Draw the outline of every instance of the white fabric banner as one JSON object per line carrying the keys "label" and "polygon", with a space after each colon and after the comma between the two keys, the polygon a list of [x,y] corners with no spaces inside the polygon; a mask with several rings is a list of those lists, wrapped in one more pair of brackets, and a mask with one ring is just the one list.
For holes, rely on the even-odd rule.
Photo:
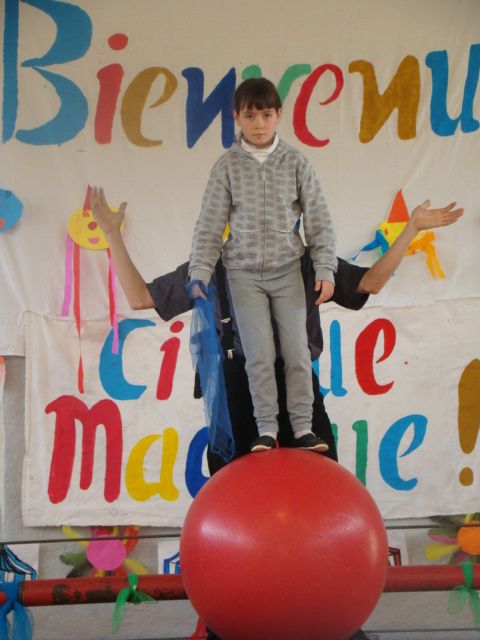
{"label": "white fabric banner", "polygon": [[[187,313],[174,323],[130,318],[121,321],[119,356],[112,355],[108,320],[89,321],[80,342],[85,374],[85,393],[77,390],[78,338],[73,322],[28,313],[27,332],[27,454],[24,472],[23,516],[26,525],[89,524],[93,523],[180,526],[191,500],[208,476],[204,456],[206,442],[202,401],[193,399],[193,375],[188,347],[189,317]],[[480,477],[480,453],[475,445],[478,432],[478,386],[480,366],[479,300],[465,300],[417,307],[388,310],[371,307],[354,313],[333,306],[324,310],[322,320],[326,341],[325,352],[316,364],[329,415],[337,427],[340,462],[365,483],[386,518],[412,517],[477,511]],[[176,366],[172,369],[173,338],[180,341]]]}

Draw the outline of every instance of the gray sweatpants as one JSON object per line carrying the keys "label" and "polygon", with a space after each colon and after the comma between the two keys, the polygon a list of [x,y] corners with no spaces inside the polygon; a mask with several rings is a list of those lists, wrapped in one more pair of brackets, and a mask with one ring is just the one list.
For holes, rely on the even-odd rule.
{"label": "gray sweatpants", "polygon": [[278,403],[274,364],[276,356],[272,323],[272,315],[276,322],[281,354],[284,359],[288,414],[294,431],[311,430],[313,397],[311,378],[311,361],[306,330],[306,309],[305,292],[299,260],[285,273],[249,273],[244,271],[228,270],[227,276],[239,332],[246,360],[246,368],[259,434],[278,431]]}

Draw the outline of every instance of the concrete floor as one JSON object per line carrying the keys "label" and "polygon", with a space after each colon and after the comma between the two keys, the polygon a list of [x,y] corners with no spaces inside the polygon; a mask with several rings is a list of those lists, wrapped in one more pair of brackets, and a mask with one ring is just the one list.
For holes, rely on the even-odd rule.
{"label": "concrete floor", "polygon": [[480,632],[474,628],[473,616],[468,605],[460,612],[455,614],[448,614],[448,592],[416,592],[412,593],[389,593],[382,596],[375,610],[363,627],[366,632],[377,635],[379,640],[471,640],[480,638]]}

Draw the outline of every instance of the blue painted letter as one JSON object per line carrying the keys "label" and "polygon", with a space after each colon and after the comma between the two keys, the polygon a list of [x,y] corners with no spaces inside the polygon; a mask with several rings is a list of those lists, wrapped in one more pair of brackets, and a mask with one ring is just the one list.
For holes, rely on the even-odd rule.
{"label": "blue painted letter", "polygon": [[152,326],[156,326],[153,321],[141,319],[124,319],[118,324],[119,344],[119,350],[118,354],[112,353],[113,333],[113,328],[109,333],[101,351],[99,366],[99,373],[101,384],[108,395],[112,398],[118,400],[125,400],[138,399],[145,391],[147,387],[144,385],[132,385],[124,378],[122,363],[122,356],[125,339],[130,332],[138,328]]}
{"label": "blue painted letter", "polygon": [[211,123],[218,113],[221,112],[222,128],[222,143],[225,148],[229,148],[233,144],[234,138],[233,103],[236,81],[236,73],[234,68],[230,69],[226,76],[219,82],[207,98],[203,101],[204,87],[204,74],[200,68],[191,67],[183,70],[182,74],[188,81],[188,92],[186,104],[187,148],[192,148]]}
{"label": "blue painted letter", "polygon": [[[413,478],[406,480],[401,478],[398,466],[398,457],[405,457],[418,448],[422,443],[426,434],[427,418],[420,414],[413,414],[396,421],[387,431],[380,442],[379,454],[380,470],[382,477],[387,484],[393,488],[402,491],[412,490],[418,483],[418,478]],[[411,425],[413,425],[413,437],[410,445],[404,453],[400,454],[398,452],[402,439]]]}
{"label": "blue painted letter", "polygon": [[[85,96],[75,83],[61,75],[46,71],[40,67],[62,64],[81,58],[90,47],[92,32],[92,23],[87,13],[76,5],[54,0],[21,0],[46,14],[55,22],[56,32],[55,40],[50,48],[43,56],[24,61],[21,66],[32,69],[42,76],[54,89],[60,101],[60,106],[57,113],[52,119],[40,126],[30,130],[19,130],[16,136],[20,141],[35,145],[60,144],[74,138],[85,125],[88,114],[88,104]],[[18,69],[19,0],[13,0],[6,3],[4,35],[4,88],[3,111],[3,142],[9,140],[14,134],[18,108]]]}
{"label": "blue painted letter", "polygon": [[[341,330],[340,323],[336,320],[331,322],[329,334],[330,350],[330,380],[331,388],[325,388],[320,385],[320,391],[325,398],[331,390],[334,397],[342,397],[346,395],[347,391],[343,386],[343,372],[342,363],[341,340]],[[312,365],[317,376],[320,376],[319,367],[319,361],[315,361]]]}
{"label": "blue painted letter", "polygon": [[188,450],[185,471],[185,480],[187,488],[191,496],[194,497],[207,481],[210,477],[202,475],[202,467],[203,455],[208,443],[208,427],[204,427],[196,433],[191,442]]}
{"label": "blue painted letter", "polygon": [[449,117],[446,106],[449,74],[448,65],[448,55],[446,51],[437,51],[429,53],[426,58],[426,64],[432,70],[431,119],[431,126],[433,131],[440,136],[449,136],[455,133],[458,123],[461,122],[461,130],[465,133],[476,131],[480,125],[478,120],[473,117],[473,110],[474,100],[478,83],[480,67],[480,44],[471,45],[468,69],[464,90],[461,115],[453,119]]}

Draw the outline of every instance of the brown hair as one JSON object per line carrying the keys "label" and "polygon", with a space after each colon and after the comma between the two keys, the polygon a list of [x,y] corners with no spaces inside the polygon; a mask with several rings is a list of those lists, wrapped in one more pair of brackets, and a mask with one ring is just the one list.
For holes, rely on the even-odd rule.
{"label": "brown hair", "polygon": [[242,109],[250,109],[255,108],[260,110],[269,109],[274,109],[278,112],[282,105],[281,99],[275,86],[271,81],[265,78],[250,78],[243,81],[237,88],[234,97],[234,110],[238,115]]}

